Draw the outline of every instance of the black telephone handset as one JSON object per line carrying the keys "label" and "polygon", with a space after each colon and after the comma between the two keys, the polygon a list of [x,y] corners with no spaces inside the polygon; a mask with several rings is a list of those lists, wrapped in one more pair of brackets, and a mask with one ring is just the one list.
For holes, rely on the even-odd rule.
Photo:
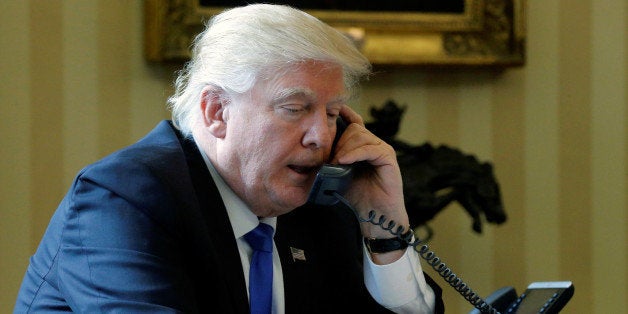
{"label": "black telephone handset", "polygon": [[[323,165],[317,174],[308,198],[308,203],[324,206],[331,206],[341,202],[355,213],[360,222],[368,222],[378,225],[406,242],[416,250],[419,254],[445,281],[474,306],[475,310],[469,314],[482,313],[520,313],[524,314],[535,313],[558,313],[570,299],[574,290],[572,283],[567,281],[557,282],[544,282],[534,283],[529,286],[525,293],[517,298],[514,288],[509,287],[498,290],[485,300],[480,297],[458,276],[420,239],[412,240],[412,233],[406,233],[402,228],[396,227],[394,221],[387,221],[383,215],[376,219],[377,214],[373,210],[368,214],[368,218],[362,218],[342,195],[346,192],[355,173],[357,168],[361,168],[364,162],[350,165],[339,165],[327,164]],[[335,144],[347,126],[339,117],[337,121],[337,132],[332,149],[334,153]]]}
{"label": "black telephone handset", "polygon": [[[341,195],[345,193],[353,176],[355,165],[324,164],[317,174],[308,198],[308,202],[314,204],[324,206],[332,206],[339,202],[338,198],[334,196],[334,192],[341,194]],[[336,144],[347,126],[340,116],[336,121],[337,127],[336,135],[332,147],[332,154],[334,153]]]}
{"label": "black telephone handset", "polygon": [[324,164],[317,174],[308,198],[308,202],[318,205],[325,206],[332,206],[339,202],[339,199],[333,194],[336,192],[343,195],[348,187],[353,174],[353,165],[338,165]]}

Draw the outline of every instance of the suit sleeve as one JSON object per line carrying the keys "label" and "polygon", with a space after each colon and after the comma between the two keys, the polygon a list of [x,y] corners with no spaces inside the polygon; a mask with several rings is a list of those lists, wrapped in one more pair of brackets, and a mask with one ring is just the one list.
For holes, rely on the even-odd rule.
{"label": "suit sleeve", "polygon": [[[65,225],[58,260],[59,288],[74,311],[83,313],[100,312],[147,312],[172,313],[187,311],[182,301],[185,289],[184,284],[185,280],[176,254],[176,236],[168,226],[148,215],[146,210],[111,189],[91,180],[79,179],[76,183],[66,210]],[[160,193],[162,189],[151,187],[152,193]]]}

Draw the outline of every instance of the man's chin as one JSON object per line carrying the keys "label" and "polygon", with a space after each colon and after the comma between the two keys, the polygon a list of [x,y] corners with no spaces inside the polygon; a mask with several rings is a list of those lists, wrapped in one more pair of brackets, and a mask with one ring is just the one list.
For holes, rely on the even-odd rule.
{"label": "man's chin", "polygon": [[280,202],[286,206],[283,206],[291,210],[298,207],[302,206],[306,203],[308,199],[309,189],[301,188],[293,188],[289,189],[285,189],[278,194],[282,201]]}

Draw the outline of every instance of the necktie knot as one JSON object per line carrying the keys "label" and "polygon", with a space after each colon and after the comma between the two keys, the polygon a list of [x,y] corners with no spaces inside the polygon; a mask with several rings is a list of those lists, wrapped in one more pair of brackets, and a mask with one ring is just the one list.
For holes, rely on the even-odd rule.
{"label": "necktie knot", "polygon": [[273,228],[269,225],[261,222],[258,226],[251,231],[247,233],[244,237],[247,242],[255,251],[272,252],[273,244]]}

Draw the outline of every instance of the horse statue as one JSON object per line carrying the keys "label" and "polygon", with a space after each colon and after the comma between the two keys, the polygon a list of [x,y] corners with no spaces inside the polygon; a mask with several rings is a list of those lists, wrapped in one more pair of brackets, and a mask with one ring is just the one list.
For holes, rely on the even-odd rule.
{"label": "horse statue", "polygon": [[418,146],[414,146],[395,139],[406,106],[399,107],[394,101],[390,100],[385,103],[381,109],[371,108],[370,112],[375,121],[366,123],[366,128],[391,145],[396,150],[404,186],[404,202],[409,216],[411,228],[416,229],[422,227],[426,228],[428,232],[428,238],[432,236],[432,232],[427,223],[443,210],[452,202],[458,202],[472,219],[472,230],[478,234],[482,233],[482,216],[488,223],[503,224],[507,218],[502,201],[499,185],[493,173],[493,165],[489,162],[481,162],[474,156],[445,145],[434,146],[428,142]]}

